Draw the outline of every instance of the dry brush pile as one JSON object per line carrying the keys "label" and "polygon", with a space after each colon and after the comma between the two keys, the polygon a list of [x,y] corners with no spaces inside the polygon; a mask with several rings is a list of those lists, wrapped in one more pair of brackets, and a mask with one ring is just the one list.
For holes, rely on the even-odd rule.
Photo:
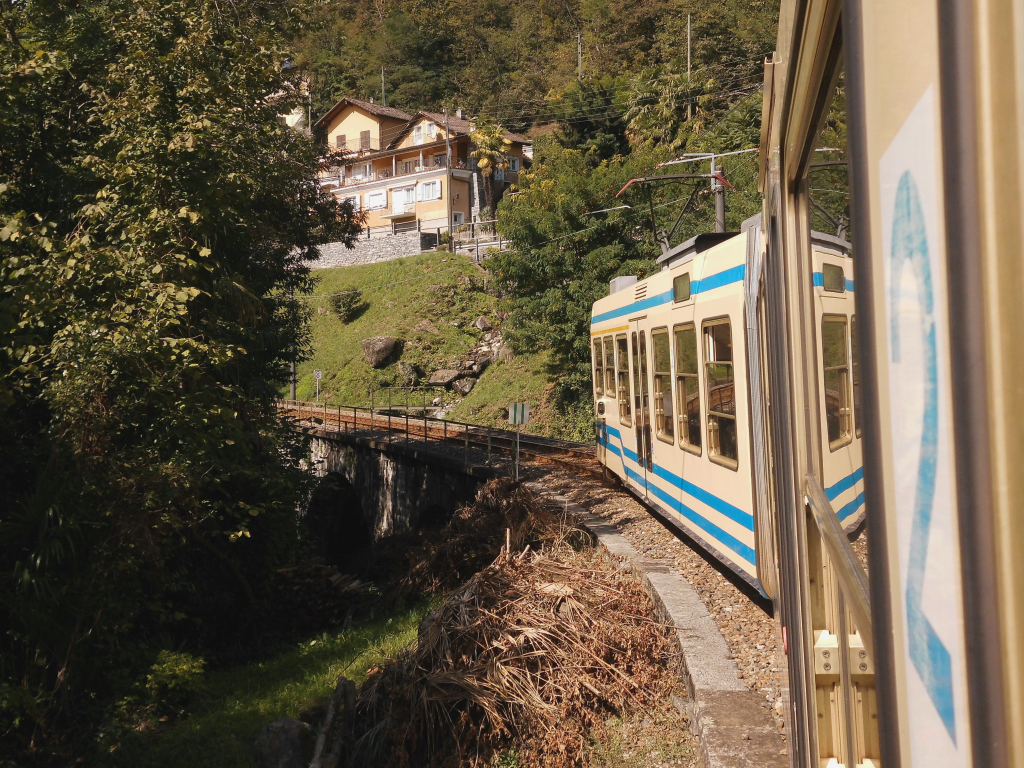
{"label": "dry brush pile", "polygon": [[[586,765],[588,738],[601,734],[606,718],[650,707],[663,700],[676,677],[678,660],[642,586],[619,565],[590,545],[588,536],[569,521],[542,510],[527,490],[509,480],[489,482],[474,506],[459,513],[445,544],[428,548],[433,561],[412,572],[409,580],[421,585],[426,574],[459,572],[484,550],[478,537],[502,541],[498,556],[455,590],[422,622],[417,643],[387,665],[373,670],[359,692],[350,732],[342,735],[349,764],[392,768],[484,766],[501,750],[515,747],[520,765],[565,767]],[[490,525],[484,531],[476,517]]]}

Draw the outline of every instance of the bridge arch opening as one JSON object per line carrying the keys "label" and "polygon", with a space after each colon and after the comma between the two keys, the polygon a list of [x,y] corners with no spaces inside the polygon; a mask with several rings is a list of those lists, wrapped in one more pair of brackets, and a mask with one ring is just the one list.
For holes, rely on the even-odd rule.
{"label": "bridge arch opening", "polygon": [[439,504],[432,504],[425,509],[419,514],[417,526],[422,530],[433,530],[441,528],[445,526],[450,522],[453,515],[452,511]]}
{"label": "bridge arch opening", "polygon": [[358,491],[341,473],[328,473],[323,476],[310,496],[307,508],[306,521],[310,547],[314,556],[322,556],[328,564],[344,567],[353,557],[368,551],[373,542],[373,533],[366,520]]}

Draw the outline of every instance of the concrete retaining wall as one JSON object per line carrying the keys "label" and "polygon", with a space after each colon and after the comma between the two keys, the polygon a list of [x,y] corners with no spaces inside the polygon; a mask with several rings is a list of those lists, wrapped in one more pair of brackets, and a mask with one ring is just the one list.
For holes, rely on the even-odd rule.
{"label": "concrete retaining wall", "polygon": [[435,248],[437,244],[436,232],[424,232],[405,233],[394,235],[375,235],[368,239],[364,236],[356,242],[353,248],[347,248],[341,243],[331,243],[320,246],[321,258],[312,265],[312,269],[320,269],[368,264],[393,260],[420,253],[424,250]]}

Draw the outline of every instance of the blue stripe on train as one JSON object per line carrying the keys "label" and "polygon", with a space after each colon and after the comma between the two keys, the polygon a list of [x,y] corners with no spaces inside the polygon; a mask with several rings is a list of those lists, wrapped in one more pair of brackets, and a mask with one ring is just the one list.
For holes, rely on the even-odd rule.
{"label": "blue stripe on train", "polygon": [[670,495],[653,483],[648,483],[643,476],[624,465],[625,470],[628,477],[646,488],[660,500],[702,530],[712,536],[748,562],[756,565],[756,555],[753,549],[712,523],[695,511]]}
{"label": "blue stripe on train", "polygon": [[840,522],[844,522],[849,517],[858,511],[859,508],[864,504],[865,498],[864,492],[861,492],[856,498],[835,512]]}
{"label": "blue stripe on train", "polygon": [[[655,475],[671,483],[681,490],[750,530],[754,530],[754,523],[752,515],[662,467],[654,463],[653,468]],[[621,433],[616,428],[605,425],[606,432],[618,439],[621,446]],[[622,450],[626,456],[635,462],[639,463],[638,455],[623,446]],[[610,448],[614,447],[610,441],[605,440],[604,444]]]}
{"label": "blue stripe on train", "polygon": [[[756,556],[753,549],[711,522],[694,510],[673,497],[655,484],[648,482],[646,478],[623,463],[624,469],[628,477],[653,494],[672,509],[727,546],[750,563],[756,563]],[[656,475],[671,482],[678,487],[751,530],[753,530],[753,520],[752,516],[704,490],[656,465],[654,471]],[[620,453],[639,465],[637,454],[622,445]],[[621,446],[621,433],[613,427],[605,425],[604,429],[607,434],[618,439]],[[614,452],[616,448],[609,438],[602,436],[602,443]]]}
{"label": "blue stripe on train", "polygon": [[[824,287],[823,276],[823,272],[813,272],[813,285],[816,287]],[[854,280],[846,279],[845,282],[845,287],[847,292],[854,292],[855,286]]]}
{"label": "blue stripe on train", "polygon": [[825,490],[826,496],[830,501],[834,501],[837,497],[863,479],[863,467],[856,470],[852,473]]}
{"label": "blue stripe on train", "polygon": [[[738,265],[702,279],[691,281],[691,295],[710,291],[737,282],[742,282],[745,272],[745,265]],[[674,301],[674,292],[670,290],[618,309],[608,311],[592,317],[592,324],[612,319],[638,311]]]}

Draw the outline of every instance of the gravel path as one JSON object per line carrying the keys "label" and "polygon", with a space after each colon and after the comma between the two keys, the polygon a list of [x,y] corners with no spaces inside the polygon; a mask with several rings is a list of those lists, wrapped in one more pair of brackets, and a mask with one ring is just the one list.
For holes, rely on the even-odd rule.
{"label": "gravel path", "polygon": [[764,696],[764,707],[773,713],[779,732],[784,730],[775,623],[772,618],[734,583],[661,523],[625,489],[581,481],[579,477],[548,465],[529,463],[523,479],[540,480],[553,492],[565,496],[615,525],[641,555],[647,558],[670,560],[677,571],[696,589],[721,631],[740,671],[738,675],[748,687]]}

